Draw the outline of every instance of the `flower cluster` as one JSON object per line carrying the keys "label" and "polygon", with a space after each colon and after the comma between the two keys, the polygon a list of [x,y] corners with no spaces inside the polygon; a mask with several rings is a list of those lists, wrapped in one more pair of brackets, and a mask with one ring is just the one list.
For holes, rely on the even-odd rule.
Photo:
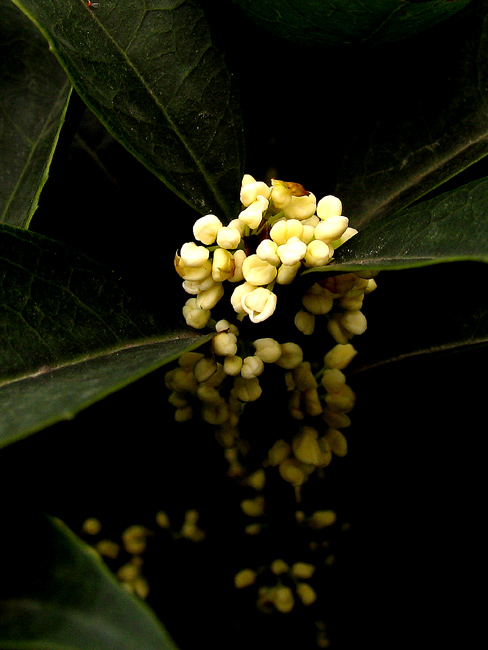
{"label": "flower cluster", "polygon": [[[350,415],[357,397],[346,381],[345,371],[358,353],[350,340],[366,331],[367,321],[362,309],[365,296],[376,288],[374,273],[320,273],[284,306],[283,332],[287,330],[287,314],[294,328],[295,340],[282,340],[279,323],[271,336],[256,338],[249,334],[256,324],[267,320],[275,311],[278,300],[274,285],[289,285],[306,270],[324,267],[332,260],[335,249],[356,233],[342,213],[342,201],[331,195],[318,200],[298,184],[274,180],[270,186],[247,175],[242,182],[240,197],[243,208],[237,218],[225,225],[213,214],[197,219],[193,231],[196,242],[185,243],[175,258],[175,269],[182,278],[185,291],[192,295],[182,310],[187,324],[199,330],[209,325],[216,333],[212,340],[197,351],[181,354],[175,367],[165,373],[165,381],[178,423],[197,418],[212,426],[228,463],[228,476],[236,479],[250,493],[240,501],[241,516],[246,520],[245,534],[258,535],[269,529],[267,482],[273,477],[290,492],[295,503],[303,503],[303,491],[320,479],[333,457],[345,457],[348,445],[343,431],[351,425]],[[235,575],[234,584],[238,589],[257,583],[257,608],[287,613],[297,604],[312,606],[318,596],[308,581],[316,571],[312,563],[277,560],[259,569],[244,568]],[[315,509],[310,515],[296,511],[296,524],[317,533],[336,522],[335,511]],[[273,418],[267,421],[253,405],[266,399]],[[220,319],[212,318],[212,311],[219,304]],[[252,464],[246,459],[251,447],[254,451]],[[227,293],[229,301],[220,302]],[[321,629],[322,646],[326,642]]]}
{"label": "flower cluster", "polygon": [[[274,313],[277,303],[277,297],[273,290],[274,285],[289,285],[302,268],[322,267],[330,262],[336,248],[358,231],[349,227],[347,217],[342,215],[342,203],[335,196],[326,196],[319,201],[299,184],[273,180],[270,186],[245,174],[242,183],[240,197],[243,208],[237,218],[224,225],[218,217],[212,214],[201,217],[194,223],[193,232],[196,242],[186,242],[175,258],[175,269],[182,279],[185,291],[195,297],[187,299],[183,311],[187,324],[198,329],[205,328],[211,317],[211,311],[225,294],[224,282],[233,285],[230,302],[239,319],[247,317],[254,323],[262,322]],[[256,245],[250,246],[251,238]]]}

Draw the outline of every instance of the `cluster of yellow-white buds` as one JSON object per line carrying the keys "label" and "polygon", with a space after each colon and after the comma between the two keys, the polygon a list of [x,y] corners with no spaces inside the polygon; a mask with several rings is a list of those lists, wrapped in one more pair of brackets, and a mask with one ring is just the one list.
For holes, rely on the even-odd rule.
{"label": "cluster of yellow-white buds", "polygon": [[[201,217],[194,223],[193,232],[196,242],[186,242],[175,258],[175,268],[182,279],[185,291],[195,297],[187,299],[183,312],[187,324],[197,329],[205,328],[211,317],[211,311],[225,294],[224,282],[235,285],[230,296],[230,302],[239,319],[247,317],[257,324],[270,317],[276,309],[277,297],[273,290],[274,284],[289,285],[301,269],[325,266],[331,261],[335,249],[358,231],[349,227],[347,217],[342,215],[342,205],[339,199],[330,195],[317,202],[315,196],[298,184],[274,180],[270,186],[246,174],[242,182],[240,198],[242,209],[237,218],[224,225],[218,217],[212,214]],[[256,243],[251,247],[251,235]]]}

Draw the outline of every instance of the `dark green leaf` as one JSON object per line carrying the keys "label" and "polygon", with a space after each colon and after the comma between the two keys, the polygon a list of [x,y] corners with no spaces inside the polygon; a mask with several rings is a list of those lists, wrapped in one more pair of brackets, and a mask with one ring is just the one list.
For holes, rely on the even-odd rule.
{"label": "dark green leaf", "polygon": [[[359,353],[356,358],[353,374],[388,366],[393,363],[414,361],[431,354],[446,356],[444,361],[448,367],[453,353],[466,355],[468,369],[473,369],[473,365],[488,349],[488,311],[485,290],[488,280],[488,267],[484,264],[465,262],[391,272],[380,273],[377,279],[378,289],[366,297],[363,310],[368,320],[368,330],[353,342]],[[453,391],[466,380],[473,381],[479,375],[474,371],[468,377],[452,376]]]}
{"label": "dark green leaf", "polygon": [[349,44],[376,43],[403,38],[435,24],[453,15],[471,0],[453,0],[448,3],[442,0],[426,0],[414,3],[403,0],[369,0],[365,2],[361,0],[233,0],[256,22],[280,37],[310,46],[325,46]]}
{"label": "dark green leaf", "polygon": [[0,446],[45,427],[59,420],[73,417],[78,411],[173,359],[186,350],[195,347],[209,338],[189,330],[177,331],[158,327],[152,315],[130,298],[114,274],[101,265],[59,243],[28,231],[2,225],[0,229],[0,377],[3,381],[0,387]]}
{"label": "dark green leaf", "polygon": [[98,10],[91,10],[83,0],[68,3],[63,0],[15,0],[16,4],[35,22],[44,35],[81,96],[116,138],[153,172],[198,211],[219,211],[223,216],[234,208],[242,175],[243,135],[233,82],[222,55],[214,45],[204,13],[193,0],[154,0],[149,5],[141,0],[104,1]]}
{"label": "dark green leaf", "polygon": [[347,81],[344,89],[337,88],[342,105],[349,105],[354,112],[348,115],[349,125],[342,128],[343,145],[341,153],[346,152],[334,191],[343,201],[346,212],[355,226],[360,228],[373,219],[379,219],[410,204],[488,154],[488,122],[486,118],[486,107],[488,100],[488,1],[476,0],[454,19],[415,39],[383,48],[369,50],[361,62],[356,55],[351,66],[343,72]]}
{"label": "dark green leaf", "polygon": [[163,338],[135,344],[130,347],[120,347],[99,355],[93,354],[55,368],[43,367],[36,373],[24,375],[16,380],[6,381],[0,385],[0,447],[4,446],[62,420],[72,418],[81,410],[121,388],[177,358],[181,353],[191,350],[208,340],[209,336],[190,335],[186,332],[174,332]]}
{"label": "dark green leaf", "polygon": [[120,587],[95,553],[59,521],[35,513],[2,509],[3,534],[0,543],[1,556],[8,559],[8,566],[4,569],[0,586],[0,647],[9,650],[19,649],[42,650],[176,650],[176,646],[150,609],[142,602],[137,600]]}
{"label": "dark green leaf", "polygon": [[37,207],[39,195],[47,178],[50,164],[64,118],[71,91],[71,85],[66,75],[50,51],[45,40],[32,23],[8,0],[0,0],[0,83],[2,90],[0,101],[0,222],[27,228]]}
{"label": "dark green leaf", "polygon": [[337,250],[334,262],[320,269],[311,269],[305,273],[370,269],[382,270],[410,268],[455,261],[475,261],[488,262],[488,179],[485,178],[471,183],[396,213],[378,222],[371,223]]}

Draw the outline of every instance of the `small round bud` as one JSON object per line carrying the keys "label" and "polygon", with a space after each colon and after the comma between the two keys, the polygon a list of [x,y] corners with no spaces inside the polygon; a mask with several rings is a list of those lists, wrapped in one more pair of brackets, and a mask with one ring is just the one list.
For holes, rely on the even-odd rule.
{"label": "small round bud", "polygon": [[285,244],[278,246],[277,252],[280,258],[282,263],[288,266],[293,266],[302,260],[305,256],[307,252],[307,245],[297,237],[293,236],[288,239]]}
{"label": "small round bud", "polygon": [[242,266],[242,271],[246,281],[255,286],[262,286],[270,284],[276,277],[277,273],[276,267],[261,258],[256,254],[252,254],[245,259]]}
{"label": "small round bud", "polygon": [[292,565],[291,570],[292,575],[298,578],[305,579],[310,579],[313,575],[315,571],[315,566],[311,564],[303,562],[297,562]]}
{"label": "small round bud", "polygon": [[212,277],[215,282],[222,282],[233,276],[235,268],[235,263],[233,255],[229,251],[222,248],[218,248],[213,252],[212,265]]}
{"label": "small round bud", "polygon": [[251,585],[255,582],[257,575],[255,571],[251,569],[243,569],[236,574],[234,578],[234,584],[236,588],[243,588],[247,587]]}
{"label": "small round bud", "polygon": [[299,583],[296,588],[296,592],[302,603],[306,606],[313,604],[317,600],[317,595],[314,589],[307,583]]}
{"label": "small round bud", "polygon": [[314,215],[316,208],[316,198],[311,192],[306,196],[292,196],[291,203],[282,210],[287,218],[288,219],[293,219],[304,220]]}
{"label": "small round bud", "polygon": [[303,360],[303,352],[299,345],[293,342],[288,342],[281,345],[282,355],[276,362],[277,365],[288,370],[292,369],[299,365]]}
{"label": "small round bud", "polygon": [[234,380],[234,391],[237,398],[243,402],[251,402],[256,400],[262,395],[262,390],[259,384],[259,380],[257,378],[247,379],[241,376],[236,376]]}
{"label": "small round bud", "polygon": [[337,516],[335,512],[331,510],[322,510],[314,512],[308,519],[308,524],[311,528],[318,529],[322,529],[335,523],[337,519]]}
{"label": "small round bud", "polygon": [[230,357],[234,357],[237,352],[237,338],[235,334],[228,332],[219,332],[212,340],[212,346],[215,353],[220,356]]}
{"label": "small round bud", "polygon": [[294,323],[298,330],[302,332],[305,335],[312,335],[315,327],[315,316],[309,312],[305,310],[301,310],[295,315]]}
{"label": "small round bud", "polygon": [[275,339],[269,338],[262,338],[254,341],[253,344],[255,348],[256,352],[256,356],[262,359],[263,362],[268,363],[274,363],[281,357],[282,353],[281,345]]}
{"label": "small round bud", "polygon": [[328,368],[335,368],[341,370],[345,368],[352,360],[356,355],[357,353],[352,344],[348,343],[343,345],[339,344],[335,345],[324,357],[324,365]]}
{"label": "small round bud", "polygon": [[339,198],[332,195],[328,195],[319,200],[317,204],[317,215],[321,220],[325,220],[329,218],[342,215],[342,204]]}
{"label": "small round bud", "polygon": [[241,235],[238,229],[227,226],[220,229],[217,234],[217,242],[218,246],[224,249],[235,249],[239,244],[241,240]]}
{"label": "small round bud", "polygon": [[183,244],[180,253],[183,264],[190,267],[200,267],[209,259],[209,251],[206,247],[197,245],[193,242],[190,242]]}
{"label": "small round bud", "polygon": [[252,356],[248,356],[243,359],[243,362],[241,372],[242,377],[249,379],[251,379],[260,375],[261,375],[264,369],[264,365],[263,361],[258,356],[254,355]]}
{"label": "small round bud", "polygon": [[241,303],[243,311],[249,315],[250,320],[254,323],[258,323],[264,321],[273,314],[276,308],[277,300],[277,296],[271,290],[261,287],[260,287],[249,293],[245,293],[242,299]]}
{"label": "small round bud", "polygon": [[326,265],[328,263],[332,256],[333,251],[328,244],[318,239],[315,239],[308,244],[304,260],[305,265],[309,267],[318,267]]}
{"label": "small round bud", "polygon": [[194,238],[208,246],[214,243],[219,229],[224,225],[221,222],[215,215],[210,214],[197,219],[193,227]]}

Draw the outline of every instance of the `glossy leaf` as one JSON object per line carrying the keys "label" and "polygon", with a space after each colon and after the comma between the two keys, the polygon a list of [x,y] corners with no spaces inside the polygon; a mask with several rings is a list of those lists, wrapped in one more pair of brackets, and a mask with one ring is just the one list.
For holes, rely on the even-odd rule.
{"label": "glossy leaf", "polygon": [[151,314],[132,300],[113,274],[101,265],[57,242],[24,230],[3,226],[0,230],[0,395],[0,447],[60,420],[71,418],[80,410],[175,358],[184,351],[196,347],[209,338],[191,331],[159,327]]}
{"label": "glossy leaf", "polygon": [[10,558],[0,584],[0,648],[7,650],[21,649],[92,650],[177,650],[174,642],[149,608],[122,589],[94,551],[80,540],[58,520],[37,513],[3,506],[2,511],[2,525],[9,535],[3,535],[0,544],[1,556]]}
{"label": "glossy leaf", "polygon": [[369,43],[376,43],[403,38],[420,30],[425,29],[451,16],[467,4],[470,0],[452,1],[448,3],[436,0],[414,3],[401,0],[370,0],[366,3],[359,0],[233,0],[256,22],[278,36],[310,46],[324,46]]}
{"label": "glossy leaf", "polygon": [[488,178],[471,183],[396,213],[378,222],[372,222],[337,250],[333,263],[319,269],[309,269],[305,274],[325,271],[372,270],[387,270],[419,267],[446,262],[465,261],[488,262]]}
{"label": "glossy leaf", "polygon": [[0,83],[2,90],[0,98],[0,222],[27,228],[37,207],[40,193],[47,179],[49,168],[70,97],[71,83],[51,52],[46,41],[28,18],[8,0],[0,0]]}
{"label": "glossy leaf", "polygon": [[488,154],[488,123],[486,119],[486,104],[488,100],[488,1],[476,0],[454,19],[419,37],[387,47],[368,50],[361,59],[353,57],[351,66],[343,71],[344,88],[336,87],[343,104],[350,106],[346,125],[337,124],[343,138],[341,157],[345,152],[333,193],[341,197],[347,214],[357,228],[409,205]]}
{"label": "glossy leaf", "polygon": [[242,175],[243,134],[234,85],[223,56],[214,45],[204,13],[197,4],[189,0],[154,0],[148,4],[139,0],[105,0],[97,10],[90,9],[85,1],[15,0],[16,4],[32,19],[42,32],[81,96],[114,136],[147,167],[199,212],[218,211],[224,215],[234,207]]}

